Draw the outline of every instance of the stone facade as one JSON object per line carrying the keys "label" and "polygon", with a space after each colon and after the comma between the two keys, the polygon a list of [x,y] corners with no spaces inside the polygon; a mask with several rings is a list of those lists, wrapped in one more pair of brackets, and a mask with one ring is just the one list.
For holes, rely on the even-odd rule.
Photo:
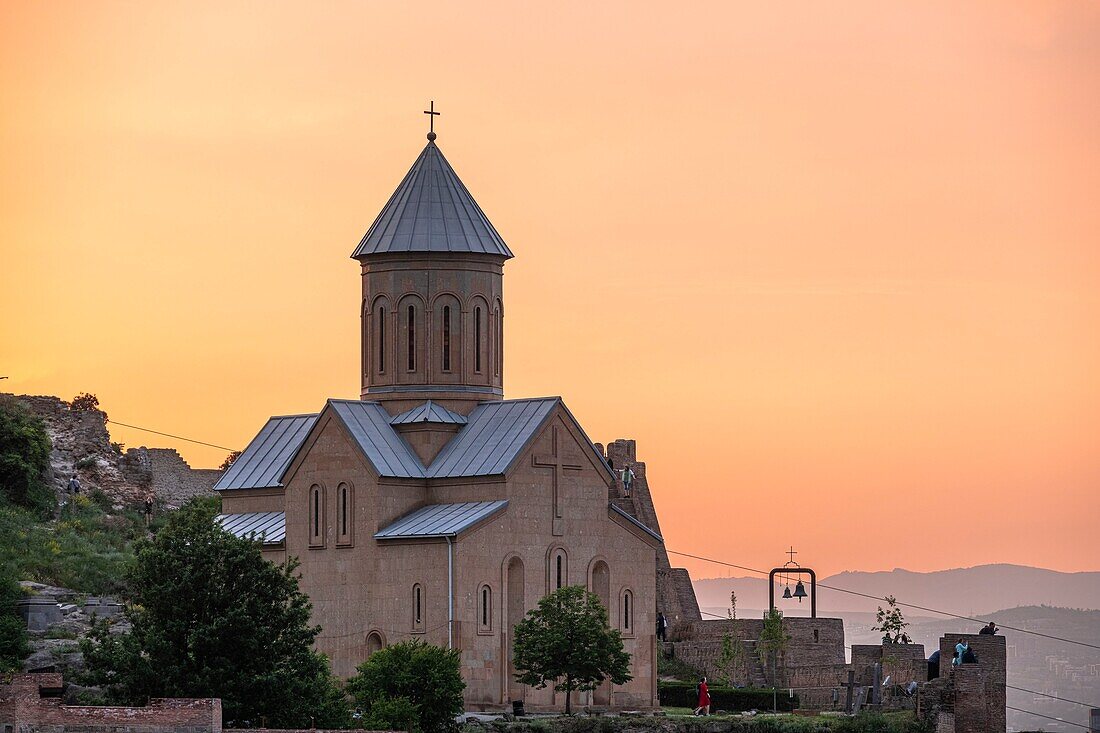
{"label": "stone facade", "polygon": [[[565,708],[565,698],[551,689],[530,689],[516,683],[511,661],[514,626],[550,592],[564,585],[583,585],[601,597],[631,659],[631,682],[576,695],[573,703],[611,708],[650,708],[656,706],[656,655],[657,571],[670,568],[643,475],[634,501],[613,478],[602,456],[560,400],[521,437],[516,416],[476,428],[493,446],[502,442],[516,451],[504,466],[437,475],[427,469],[461,435],[482,435],[465,422],[474,411],[503,400],[503,265],[511,256],[432,140],[353,255],[361,264],[361,398],[384,408],[391,425],[372,425],[353,435],[331,401],[317,417],[281,475],[262,486],[221,483],[224,513],[283,512],[286,538],[263,551],[272,559],[299,558],[302,587],[313,603],[313,621],[323,627],[316,647],[330,657],[335,674],[347,678],[377,648],[413,638],[460,650],[468,709],[501,709],[520,699],[529,710]],[[507,501],[499,511],[452,534],[376,540],[377,532],[427,506]],[[428,402],[457,413],[457,420],[400,422],[389,432],[394,417]],[[417,457],[400,456],[402,471],[386,474],[364,451],[364,441],[393,457],[403,450],[402,441]],[[252,459],[247,449],[239,465]]]}
{"label": "stone facade", "polygon": [[144,707],[74,706],[61,704],[62,676],[58,673],[17,675],[8,683],[0,684],[0,729],[7,733],[220,733],[222,728],[220,699],[153,699]]}

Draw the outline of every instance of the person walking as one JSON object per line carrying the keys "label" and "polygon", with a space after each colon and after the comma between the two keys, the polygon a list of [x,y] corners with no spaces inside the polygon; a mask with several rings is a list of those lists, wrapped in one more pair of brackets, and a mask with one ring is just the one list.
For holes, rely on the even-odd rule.
{"label": "person walking", "polygon": [[153,490],[149,490],[146,494],[144,500],[144,515],[146,528],[151,525],[155,498]]}
{"label": "person walking", "polygon": [[704,715],[709,716],[710,712],[711,700],[707,683],[707,678],[704,676],[697,687],[698,697],[698,707],[694,710],[694,715]]}
{"label": "person walking", "polygon": [[632,490],[632,485],[636,475],[630,466],[628,465],[621,470],[621,477],[626,494],[629,495]]}
{"label": "person walking", "polygon": [[68,493],[72,495],[76,495],[80,494],[81,488],[81,484],[76,473],[73,473],[68,483],[67,488]]}

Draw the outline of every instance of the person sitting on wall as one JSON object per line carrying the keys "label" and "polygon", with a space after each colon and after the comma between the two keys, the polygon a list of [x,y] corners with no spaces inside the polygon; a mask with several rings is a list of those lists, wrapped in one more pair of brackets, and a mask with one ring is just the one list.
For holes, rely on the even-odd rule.
{"label": "person sitting on wall", "polygon": [[994,622],[990,621],[988,625],[984,627],[979,631],[979,635],[995,635],[999,630],[996,626]]}
{"label": "person sitting on wall", "polygon": [[928,669],[928,680],[930,681],[939,677],[940,651],[936,649],[930,656],[927,661]]}
{"label": "person sitting on wall", "polygon": [[967,645],[963,652],[961,662],[964,664],[976,664],[978,661],[977,657],[973,650]]}
{"label": "person sitting on wall", "polygon": [[710,712],[711,700],[708,689],[706,676],[704,676],[697,687],[698,697],[698,707],[694,710],[694,715],[705,715],[709,716]]}
{"label": "person sitting on wall", "polygon": [[955,647],[955,655],[951,663],[956,666],[962,663],[962,659],[965,651],[968,649],[968,643],[964,640],[959,640]]}

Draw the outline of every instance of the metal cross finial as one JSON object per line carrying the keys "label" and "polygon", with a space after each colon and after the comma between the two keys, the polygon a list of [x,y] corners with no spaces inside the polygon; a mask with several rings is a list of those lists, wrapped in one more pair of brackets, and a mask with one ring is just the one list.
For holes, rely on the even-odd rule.
{"label": "metal cross finial", "polygon": [[789,561],[790,563],[794,563],[794,555],[798,553],[797,552],[793,550],[793,544],[790,549],[786,554],[790,555],[790,559]]}
{"label": "metal cross finial", "polygon": [[423,112],[429,116],[430,124],[430,130],[427,137],[429,141],[433,141],[437,138],[434,132],[434,116],[438,116],[442,113],[434,111],[434,99],[430,103],[430,109]]}

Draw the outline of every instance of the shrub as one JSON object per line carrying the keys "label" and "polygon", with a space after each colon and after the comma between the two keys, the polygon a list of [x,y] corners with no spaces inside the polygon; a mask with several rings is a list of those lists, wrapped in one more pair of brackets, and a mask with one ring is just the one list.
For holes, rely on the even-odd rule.
{"label": "shrub", "polygon": [[[737,689],[721,686],[709,686],[712,712],[716,709],[733,712],[755,709],[760,710],[771,710],[773,705],[773,690],[766,689],[741,688]],[[661,705],[665,706],[695,708],[698,704],[697,683],[677,682],[659,682],[658,692]],[[777,711],[788,712],[797,708],[799,696],[789,697],[787,691],[781,689],[774,697]]]}
{"label": "shrub", "polygon": [[51,444],[43,422],[13,398],[6,397],[0,400],[0,497],[32,511],[40,517],[47,517],[52,511],[56,501],[54,493],[44,479],[48,465]]}
{"label": "shrub", "polygon": [[20,586],[12,577],[0,576],[0,673],[20,670],[23,660],[30,652],[27,642],[26,625],[17,612],[16,603],[22,596]]}
{"label": "shrub", "polygon": [[407,712],[409,708],[398,701],[416,700],[417,717],[415,729],[424,733],[440,733],[454,728],[454,718],[463,711],[462,693],[465,687],[460,673],[459,652],[427,644],[417,639],[398,643],[376,652],[357,668],[357,674],[348,681],[346,688],[366,714],[367,719],[373,719],[376,706],[383,705],[379,715],[394,715],[401,711]]}
{"label": "shrub", "polygon": [[77,460],[74,465],[76,469],[85,470],[93,468],[97,466],[97,459],[93,456],[89,455]]}
{"label": "shrub", "polygon": [[386,731],[407,731],[412,732],[418,729],[420,714],[420,707],[404,697],[392,698],[384,698],[373,701],[369,711],[360,721],[361,727],[367,730]]}

